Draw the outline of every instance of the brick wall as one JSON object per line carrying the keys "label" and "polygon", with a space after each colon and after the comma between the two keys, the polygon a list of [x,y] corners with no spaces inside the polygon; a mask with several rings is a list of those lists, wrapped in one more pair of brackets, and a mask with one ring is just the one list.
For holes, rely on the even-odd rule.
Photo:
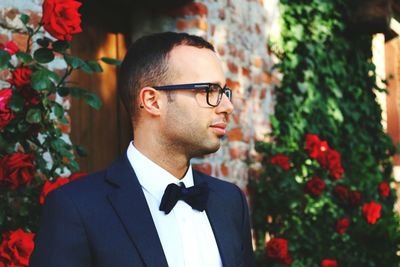
{"label": "brick wall", "polygon": [[[132,39],[148,33],[167,30],[182,31],[202,36],[211,42],[216,48],[223,62],[227,77],[227,83],[234,91],[234,102],[235,110],[229,125],[227,137],[223,141],[222,148],[216,153],[201,159],[193,159],[195,167],[209,174],[234,182],[245,189],[249,175],[257,167],[257,163],[253,164],[254,169],[249,167],[249,162],[257,161],[257,155],[254,150],[254,143],[258,140],[265,140],[265,136],[270,130],[269,114],[273,113],[274,98],[273,91],[280,78],[278,73],[271,68],[276,61],[268,51],[267,40],[273,35],[279,34],[278,21],[278,0],[269,1],[257,0],[200,0],[187,5],[180,9],[161,13],[156,16],[148,14],[141,10],[132,10]],[[19,46],[24,47],[26,40],[24,35],[13,33],[8,29],[18,25],[18,18],[19,12],[24,12],[31,16],[33,23],[37,23],[40,19],[41,5],[42,0],[1,0],[0,5],[0,43],[13,39]],[[53,67],[63,69],[62,63]]]}
{"label": "brick wall", "polygon": [[[278,1],[246,0],[230,0],[220,1],[202,0],[190,4],[180,9],[170,13],[171,17],[158,18],[162,30],[173,30],[182,31],[202,36],[211,42],[215,47],[223,61],[228,86],[234,90],[234,112],[228,130],[227,136],[224,140],[221,149],[216,153],[201,159],[192,160],[196,168],[204,172],[234,182],[245,190],[249,176],[256,174],[259,167],[258,156],[254,149],[255,141],[268,139],[264,136],[270,131],[269,115],[273,113],[274,107],[274,88],[280,80],[280,75],[271,68],[277,60],[268,52],[267,40],[279,34]],[[255,163],[249,165],[250,161]],[[137,28],[141,27],[140,22]]]}

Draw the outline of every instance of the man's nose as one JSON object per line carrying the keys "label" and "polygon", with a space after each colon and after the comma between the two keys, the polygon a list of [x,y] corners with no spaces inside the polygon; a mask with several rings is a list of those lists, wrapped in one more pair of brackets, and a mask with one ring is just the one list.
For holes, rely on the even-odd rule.
{"label": "man's nose", "polygon": [[224,93],[223,95],[220,104],[217,106],[217,110],[216,110],[218,113],[221,112],[225,113],[230,114],[232,113],[234,108],[232,103],[229,99]]}

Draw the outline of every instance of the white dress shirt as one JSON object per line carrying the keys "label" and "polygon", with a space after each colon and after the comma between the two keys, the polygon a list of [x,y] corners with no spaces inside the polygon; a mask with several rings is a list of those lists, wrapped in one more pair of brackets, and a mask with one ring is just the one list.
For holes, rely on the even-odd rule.
{"label": "white dress shirt", "polygon": [[163,211],[159,211],[160,204],[164,191],[168,184],[173,183],[178,184],[182,181],[187,188],[194,185],[192,170],[191,165],[183,178],[179,180],[167,171],[152,161],[137,150],[131,141],[126,154],[136,174],[143,191],[153,219],[169,267],[221,267],[222,263],[214,235],[209,221],[205,211],[201,212],[194,209],[184,201],[179,200],[170,213],[166,215]]}

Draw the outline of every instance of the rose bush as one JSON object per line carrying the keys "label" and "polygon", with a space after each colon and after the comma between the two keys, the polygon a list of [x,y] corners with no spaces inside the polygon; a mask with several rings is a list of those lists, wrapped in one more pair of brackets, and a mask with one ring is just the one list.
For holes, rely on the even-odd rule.
{"label": "rose bush", "polygon": [[28,266],[30,256],[33,250],[34,246],[34,234],[25,232],[19,229],[15,231],[4,232],[2,236],[2,241],[0,247],[0,266],[11,266],[15,267],[22,266]]}
{"label": "rose bush", "polygon": [[280,238],[273,238],[267,242],[265,248],[265,252],[267,257],[273,261],[277,262],[282,263],[285,265],[290,265],[291,263],[291,258],[288,252],[288,243],[286,239]]}
{"label": "rose bush", "polygon": [[[18,14],[24,29],[14,29],[27,37],[25,47],[16,45],[12,40],[4,44],[0,43],[0,72],[2,79],[0,90],[0,229],[2,233],[0,241],[0,267],[26,267],[34,245],[33,239],[38,227],[41,206],[49,192],[82,176],[75,158],[82,150],[79,146],[72,144],[59,126],[68,124],[67,112],[63,97],[74,97],[82,99],[95,109],[100,108],[101,102],[97,95],[78,87],[76,82],[69,81],[71,73],[78,70],[89,74],[102,71],[101,65],[96,60],[85,60],[72,56],[69,43],[74,35],[82,31],[80,27],[81,20],[78,8],[83,4],[74,0],[43,0],[43,19],[37,24],[30,22],[30,17],[25,14]],[[50,65],[56,58],[65,62],[66,68],[61,70],[53,70]],[[104,62],[110,64],[120,64],[118,60],[107,58],[100,58]]]}
{"label": "rose bush", "polygon": [[284,170],[288,170],[290,167],[290,162],[288,157],[282,154],[276,154],[278,155],[274,155],[271,159],[271,163],[278,166]]}

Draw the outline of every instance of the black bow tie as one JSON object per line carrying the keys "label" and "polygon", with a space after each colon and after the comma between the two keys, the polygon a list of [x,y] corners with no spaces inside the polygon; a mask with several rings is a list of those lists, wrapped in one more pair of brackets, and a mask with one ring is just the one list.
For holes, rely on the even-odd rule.
{"label": "black bow tie", "polygon": [[203,212],[206,208],[209,191],[208,184],[204,182],[194,186],[186,188],[182,182],[180,187],[173,183],[169,184],[166,189],[162,198],[159,210],[164,211],[167,215],[173,208],[178,200],[182,200],[189,204],[192,208]]}

